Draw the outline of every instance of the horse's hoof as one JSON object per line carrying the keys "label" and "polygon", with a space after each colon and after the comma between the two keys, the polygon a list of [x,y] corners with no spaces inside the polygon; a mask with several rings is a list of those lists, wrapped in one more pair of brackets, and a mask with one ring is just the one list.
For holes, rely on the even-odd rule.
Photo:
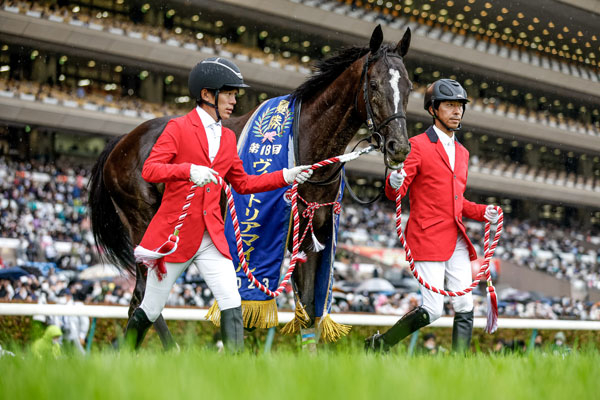
{"label": "horse's hoof", "polygon": [[389,352],[390,346],[386,344],[383,338],[383,334],[380,334],[379,331],[377,333],[365,339],[365,352],[370,353],[370,352],[377,353],[385,353]]}

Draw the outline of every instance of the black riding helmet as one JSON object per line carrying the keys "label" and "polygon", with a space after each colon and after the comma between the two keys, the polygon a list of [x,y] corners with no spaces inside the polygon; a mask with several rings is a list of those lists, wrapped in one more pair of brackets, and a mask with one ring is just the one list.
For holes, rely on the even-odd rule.
{"label": "black riding helmet", "polygon": [[[463,115],[466,108],[466,105],[469,101],[466,90],[456,81],[452,79],[441,79],[436,81],[427,88],[424,100],[424,109],[429,112],[429,107],[433,105],[433,117],[437,119],[437,115],[436,111],[441,101],[459,101],[463,103]],[[447,129],[456,131],[460,130],[461,125],[456,129],[450,129],[441,121],[440,121]]]}
{"label": "black riding helmet", "polygon": [[[191,71],[189,75],[188,84],[189,92],[196,101],[201,103],[203,102],[215,108],[219,120],[221,120],[218,109],[218,99],[219,91],[224,89],[241,88],[250,87],[244,83],[243,77],[237,65],[231,61],[221,57],[210,57],[197,64]],[[215,104],[209,103],[201,99],[201,93],[202,89],[209,89],[215,91]]]}

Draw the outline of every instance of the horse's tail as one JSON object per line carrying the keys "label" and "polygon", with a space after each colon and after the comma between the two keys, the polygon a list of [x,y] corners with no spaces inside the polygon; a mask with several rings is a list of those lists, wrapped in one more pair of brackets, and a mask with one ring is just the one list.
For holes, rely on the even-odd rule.
{"label": "horse's tail", "polygon": [[100,255],[118,267],[126,270],[135,277],[135,261],[133,255],[133,245],[130,237],[118,214],[104,181],[104,167],[109,156],[119,142],[122,137],[119,137],[109,143],[100,155],[92,169],[91,178],[89,184],[89,198],[88,202],[90,211],[92,232],[98,247],[103,249],[105,253]]}

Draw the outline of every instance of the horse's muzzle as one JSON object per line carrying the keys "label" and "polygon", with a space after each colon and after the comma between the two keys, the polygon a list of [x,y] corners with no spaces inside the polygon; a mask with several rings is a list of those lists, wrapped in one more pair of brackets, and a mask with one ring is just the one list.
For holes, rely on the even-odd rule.
{"label": "horse's muzzle", "polygon": [[385,164],[387,167],[394,170],[399,169],[410,151],[410,143],[403,144],[398,141],[399,140],[391,139],[386,141],[384,151],[383,150]]}

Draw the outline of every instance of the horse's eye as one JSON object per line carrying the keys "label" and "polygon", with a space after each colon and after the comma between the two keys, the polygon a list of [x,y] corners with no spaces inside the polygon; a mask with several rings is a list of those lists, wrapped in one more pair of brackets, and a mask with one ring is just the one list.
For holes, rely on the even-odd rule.
{"label": "horse's eye", "polygon": [[372,80],[370,82],[370,86],[372,90],[377,90],[378,88],[378,83],[376,81]]}

